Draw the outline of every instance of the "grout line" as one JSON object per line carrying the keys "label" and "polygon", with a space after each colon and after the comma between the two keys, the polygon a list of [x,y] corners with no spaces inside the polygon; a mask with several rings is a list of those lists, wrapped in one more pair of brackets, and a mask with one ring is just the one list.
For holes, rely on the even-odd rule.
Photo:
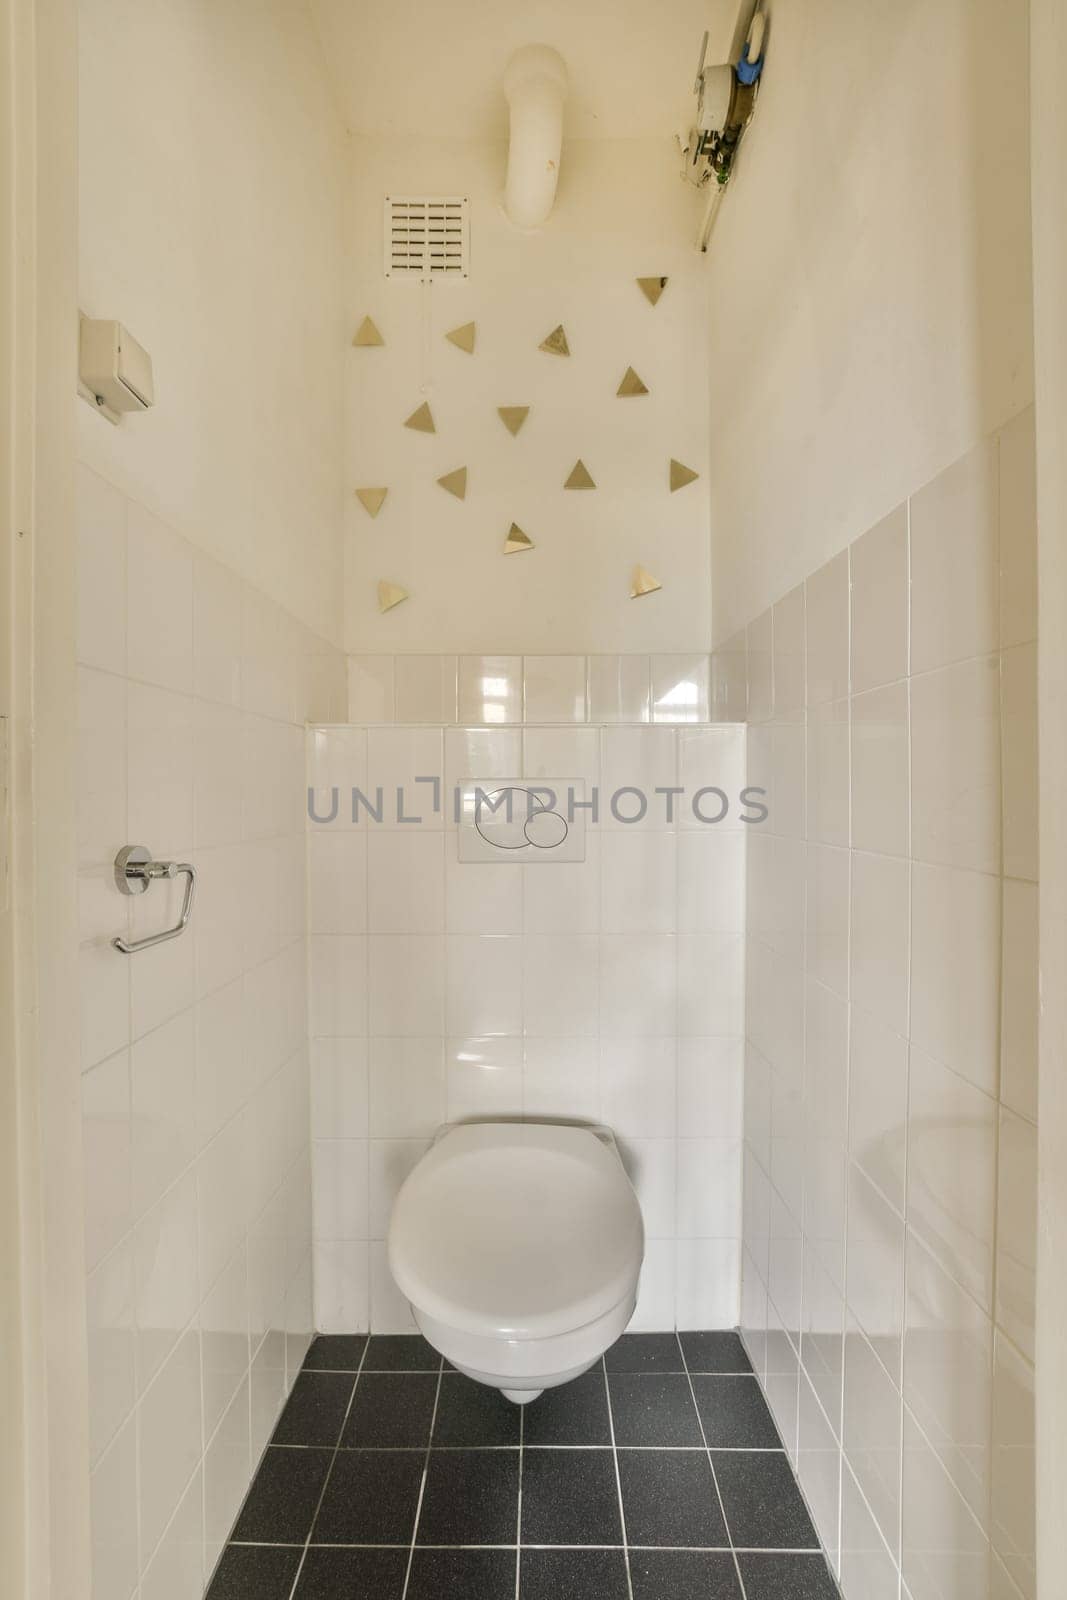
{"label": "grout line", "polygon": [[627,1590],[629,1600],[633,1600],[633,1588],[629,1552],[627,1543],[625,1515],[621,1485],[621,1480],[608,1372],[602,1356],[601,1362],[604,1379],[611,1442],[610,1446],[612,1454],[617,1490],[626,1574]]}
{"label": "grout line", "polygon": [[694,1410],[702,1438],[715,1490],[716,1498],[730,1547],[742,1600],[747,1600],[747,1595],[738,1557],[727,1518],[710,1446],[708,1444],[693,1385],[692,1375],[689,1371],[683,1346],[678,1338],[679,1346]]}
{"label": "grout line", "polygon": [[356,1372],[344,1417],[338,1435],[338,1441],[333,1451],[329,1467],[309,1525],[308,1535],[303,1545],[303,1551],[289,1593],[289,1600],[295,1595],[311,1543],[317,1520],[341,1446],[340,1442],[343,1437],[354,1402],[367,1352],[371,1346],[369,1332],[361,1354],[359,1367]]}
{"label": "grout line", "polygon": [[525,1440],[525,1419],[526,1405],[519,1406],[520,1418],[518,1493],[516,1522],[515,1600],[520,1600],[522,1522],[522,1494]]}
{"label": "grout line", "polygon": [[438,1370],[435,1397],[420,1486],[406,1568],[401,1600],[406,1600],[415,1550],[431,1455],[432,1444],[444,1370],[444,1361],[442,1357]]}

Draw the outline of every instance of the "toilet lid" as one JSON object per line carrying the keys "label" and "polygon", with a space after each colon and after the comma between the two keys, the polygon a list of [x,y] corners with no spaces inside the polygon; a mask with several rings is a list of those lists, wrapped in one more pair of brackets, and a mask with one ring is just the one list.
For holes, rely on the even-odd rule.
{"label": "toilet lid", "polygon": [[614,1308],[635,1289],[643,1252],[643,1227],[637,1198],[614,1149],[585,1128],[540,1124],[464,1124],[446,1131],[409,1176],[395,1202],[389,1233],[389,1264],[398,1287],[416,1307],[450,1326],[471,1333],[521,1339],[542,1338],[576,1330]]}

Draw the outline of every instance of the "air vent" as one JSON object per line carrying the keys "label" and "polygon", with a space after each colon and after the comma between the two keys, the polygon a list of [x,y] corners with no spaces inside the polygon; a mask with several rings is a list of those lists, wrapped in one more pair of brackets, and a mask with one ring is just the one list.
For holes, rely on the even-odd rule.
{"label": "air vent", "polygon": [[385,277],[407,277],[424,282],[451,279],[460,280],[469,277],[469,199],[464,197],[385,196]]}

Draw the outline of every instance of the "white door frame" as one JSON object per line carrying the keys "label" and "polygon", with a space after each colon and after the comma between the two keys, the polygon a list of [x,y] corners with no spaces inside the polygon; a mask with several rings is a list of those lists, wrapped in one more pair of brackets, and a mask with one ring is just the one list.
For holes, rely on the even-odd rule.
{"label": "white door frame", "polygon": [[0,1318],[0,1590],[23,1600],[80,1600],[90,1594],[88,1415],[77,969],[76,843],[74,433],[77,327],[77,29],[75,0],[0,0],[0,498],[0,714],[6,721],[7,805],[0,808],[5,881],[0,893]]}

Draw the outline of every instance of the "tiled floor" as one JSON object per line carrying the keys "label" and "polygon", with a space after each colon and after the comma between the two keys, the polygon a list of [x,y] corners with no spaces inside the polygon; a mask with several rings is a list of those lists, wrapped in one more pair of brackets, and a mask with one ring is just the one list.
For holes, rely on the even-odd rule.
{"label": "tiled floor", "polygon": [[521,1408],[452,1371],[419,1336],[321,1337],[313,1344],[210,1586],[210,1600],[591,1600],[834,1600],[836,1593],[788,1462],[737,1335],[730,1332],[626,1335],[591,1372]]}

